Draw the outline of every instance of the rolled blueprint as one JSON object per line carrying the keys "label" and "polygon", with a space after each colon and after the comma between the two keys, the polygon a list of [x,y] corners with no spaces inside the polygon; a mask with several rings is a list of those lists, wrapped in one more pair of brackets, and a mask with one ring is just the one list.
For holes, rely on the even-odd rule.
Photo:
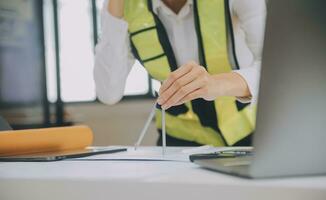
{"label": "rolled blueprint", "polygon": [[93,135],[92,131],[89,127],[85,126],[73,126],[69,127],[47,128],[38,129],[34,129],[11,131],[0,131],[0,156],[8,156],[30,154],[34,153],[55,152],[65,151],[68,150],[83,149],[92,144],[93,140]]}

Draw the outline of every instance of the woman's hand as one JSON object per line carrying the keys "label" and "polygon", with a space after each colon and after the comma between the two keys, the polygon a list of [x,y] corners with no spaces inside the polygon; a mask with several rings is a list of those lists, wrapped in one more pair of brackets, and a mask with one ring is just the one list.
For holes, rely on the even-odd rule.
{"label": "woman's hand", "polygon": [[167,109],[173,106],[179,105],[191,100],[199,98],[202,98],[208,101],[214,100],[220,96],[236,96],[241,97],[250,96],[249,89],[246,82],[239,74],[231,72],[232,73],[227,73],[214,75],[210,75],[205,68],[201,66],[194,62],[189,62],[170,74],[170,75],[166,81],[164,81],[160,89],[159,94],[158,102],[162,107],[163,109]]}
{"label": "woman's hand", "polygon": [[123,18],[124,12],[124,0],[110,0],[108,5],[108,9],[107,7],[109,13],[115,17],[120,18],[120,19]]}

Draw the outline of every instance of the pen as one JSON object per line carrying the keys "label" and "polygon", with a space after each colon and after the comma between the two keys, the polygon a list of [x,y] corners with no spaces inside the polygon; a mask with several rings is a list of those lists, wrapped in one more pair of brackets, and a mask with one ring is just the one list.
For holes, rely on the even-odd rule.
{"label": "pen", "polygon": [[219,152],[220,154],[229,155],[239,156],[244,155],[250,155],[254,153],[251,151],[243,151],[239,150],[241,151],[235,150],[237,151],[223,151]]}

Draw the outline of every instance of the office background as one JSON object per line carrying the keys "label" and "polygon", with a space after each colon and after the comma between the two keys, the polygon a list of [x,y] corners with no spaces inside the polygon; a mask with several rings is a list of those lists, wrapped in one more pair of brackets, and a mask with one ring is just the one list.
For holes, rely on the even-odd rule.
{"label": "office background", "polygon": [[[144,69],[136,62],[129,76],[125,90],[125,96],[119,104],[112,106],[103,105],[96,98],[95,87],[93,79],[94,53],[95,46],[101,35],[100,12],[104,0],[22,0],[4,1],[0,0],[0,7],[0,50],[0,114],[16,129],[61,126],[76,124],[87,124],[93,129],[95,136],[94,145],[132,144],[136,138],[144,123],[154,101],[154,92],[159,87],[159,83],[152,81]],[[153,123],[150,128],[150,132],[144,140],[144,145],[153,145],[158,137]]]}

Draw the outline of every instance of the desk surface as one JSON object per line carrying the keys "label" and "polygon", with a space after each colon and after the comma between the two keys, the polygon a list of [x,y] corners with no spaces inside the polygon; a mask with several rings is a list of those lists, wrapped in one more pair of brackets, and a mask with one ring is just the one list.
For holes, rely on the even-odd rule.
{"label": "desk surface", "polygon": [[235,199],[315,199],[326,199],[326,176],[322,177],[307,177],[260,180],[251,180],[234,177],[202,169],[193,163],[183,162],[159,161],[61,161],[57,162],[33,163],[0,163],[0,199],[3,200],[31,199],[35,200],[40,199],[111,199],[175,199],[179,198],[184,199],[222,198]]}

